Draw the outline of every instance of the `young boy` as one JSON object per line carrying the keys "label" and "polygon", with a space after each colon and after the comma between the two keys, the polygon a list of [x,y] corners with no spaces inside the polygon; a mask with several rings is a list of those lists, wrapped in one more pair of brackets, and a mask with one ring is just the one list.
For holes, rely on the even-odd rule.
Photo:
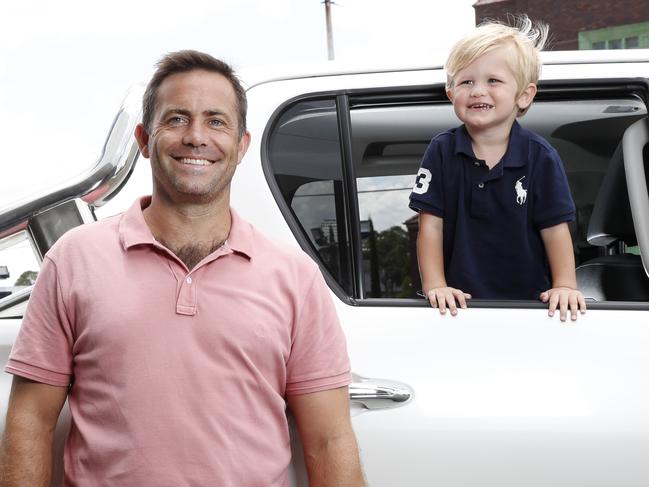
{"label": "young boy", "polygon": [[448,308],[453,316],[457,314],[457,304],[465,309],[467,299],[540,299],[548,304],[550,317],[559,308],[561,321],[565,320],[569,308],[572,321],[577,319],[577,311],[586,312],[584,297],[577,288],[572,243],[567,222],[574,219],[575,209],[562,163],[556,150],[541,137],[521,127],[515,119],[527,111],[536,93],[541,64],[539,53],[547,36],[547,26],[534,27],[528,17],[523,17],[518,28],[495,23],[483,24],[453,47],[446,64],[447,78],[447,95],[463,125],[440,134],[432,140],[425,153],[410,199],[410,207],[419,212],[418,257],[423,289],[432,307],[438,307],[442,315]]}

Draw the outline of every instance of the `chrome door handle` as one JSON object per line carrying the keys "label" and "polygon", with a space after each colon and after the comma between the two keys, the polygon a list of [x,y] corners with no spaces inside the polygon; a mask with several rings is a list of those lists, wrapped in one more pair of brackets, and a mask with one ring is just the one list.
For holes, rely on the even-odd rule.
{"label": "chrome door handle", "polygon": [[350,402],[358,403],[367,409],[371,410],[398,407],[404,405],[412,399],[413,393],[412,389],[405,384],[390,380],[366,378],[354,375],[353,380],[349,387],[349,396]]}

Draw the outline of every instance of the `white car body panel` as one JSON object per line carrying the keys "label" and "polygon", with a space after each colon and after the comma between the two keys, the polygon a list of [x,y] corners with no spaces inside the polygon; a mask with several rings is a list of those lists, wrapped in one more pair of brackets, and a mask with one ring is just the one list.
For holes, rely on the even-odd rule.
{"label": "white car body panel", "polygon": [[[358,402],[351,402],[351,414],[368,483],[374,487],[414,486],[558,487],[623,485],[627,487],[649,486],[649,329],[649,309],[591,309],[576,322],[562,323],[541,307],[473,307],[460,311],[458,317],[444,316],[426,306],[373,305],[371,299],[360,305],[350,305],[333,295],[346,336],[354,374],[369,379],[396,381],[411,389],[412,400],[384,409],[368,410]],[[345,68],[333,68],[338,74],[329,76],[317,71],[303,77],[264,82],[242,76],[248,83],[249,127],[253,139],[248,153],[238,168],[232,187],[232,205],[237,212],[273,238],[300,247],[272,193],[262,169],[262,136],[276,111],[294,97],[314,93],[385,87],[423,86],[446,83],[442,69],[346,74]],[[601,79],[649,77],[649,53],[642,51],[575,54],[547,53],[543,80]],[[103,216],[125,208],[136,196],[150,192],[150,178],[143,158],[123,191],[97,215]],[[5,361],[19,327],[20,319],[0,320],[1,356]],[[0,406],[6,407],[11,376],[2,374]],[[298,458],[295,482],[304,483],[304,470]]]}

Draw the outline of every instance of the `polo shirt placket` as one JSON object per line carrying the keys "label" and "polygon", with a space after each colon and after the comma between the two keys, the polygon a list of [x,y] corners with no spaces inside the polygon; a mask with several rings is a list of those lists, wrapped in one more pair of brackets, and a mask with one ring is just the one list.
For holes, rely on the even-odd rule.
{"label": "polo shirt placket", "polygon": [[[176,296],[176,313],[180,315],[191,316],[195,316],[198,309],[198,304],[197,299],[203,268],[208,265],[212,265],[218,259],[233,253],[232,249],[228,247],[226,243],[216,250],[202,261],[189,272],[186,266],[180,262],[176,256],[170,255],[168,262],[169,267],[176,280],[177,285]],[[167,249],[161,246],[168,253]]]}

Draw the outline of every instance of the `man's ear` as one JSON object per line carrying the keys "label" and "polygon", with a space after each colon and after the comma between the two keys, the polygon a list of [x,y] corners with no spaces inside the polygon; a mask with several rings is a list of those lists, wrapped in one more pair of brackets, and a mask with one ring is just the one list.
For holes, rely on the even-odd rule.
{"label": "man's ear", "polygon": [[141,153],[145,158],[149,158],[149,152],[148,147],[149,135],[143,124],[140,123],[136,126],[134,134],[139,147]]}
{"label": "man's ear", "polygon": [[537,92],[537,87],[535,83],[529,83],[526,88],[523,89],[517,100],[518,109],[522,111],[528,108],[531,104]]}
{"label": "man's ear", "polygon": [[241,135],[238,145],[238,160],[237,165],[241,162],[249,147],[251,138],[250,132],[246,131],[242,137]]}

